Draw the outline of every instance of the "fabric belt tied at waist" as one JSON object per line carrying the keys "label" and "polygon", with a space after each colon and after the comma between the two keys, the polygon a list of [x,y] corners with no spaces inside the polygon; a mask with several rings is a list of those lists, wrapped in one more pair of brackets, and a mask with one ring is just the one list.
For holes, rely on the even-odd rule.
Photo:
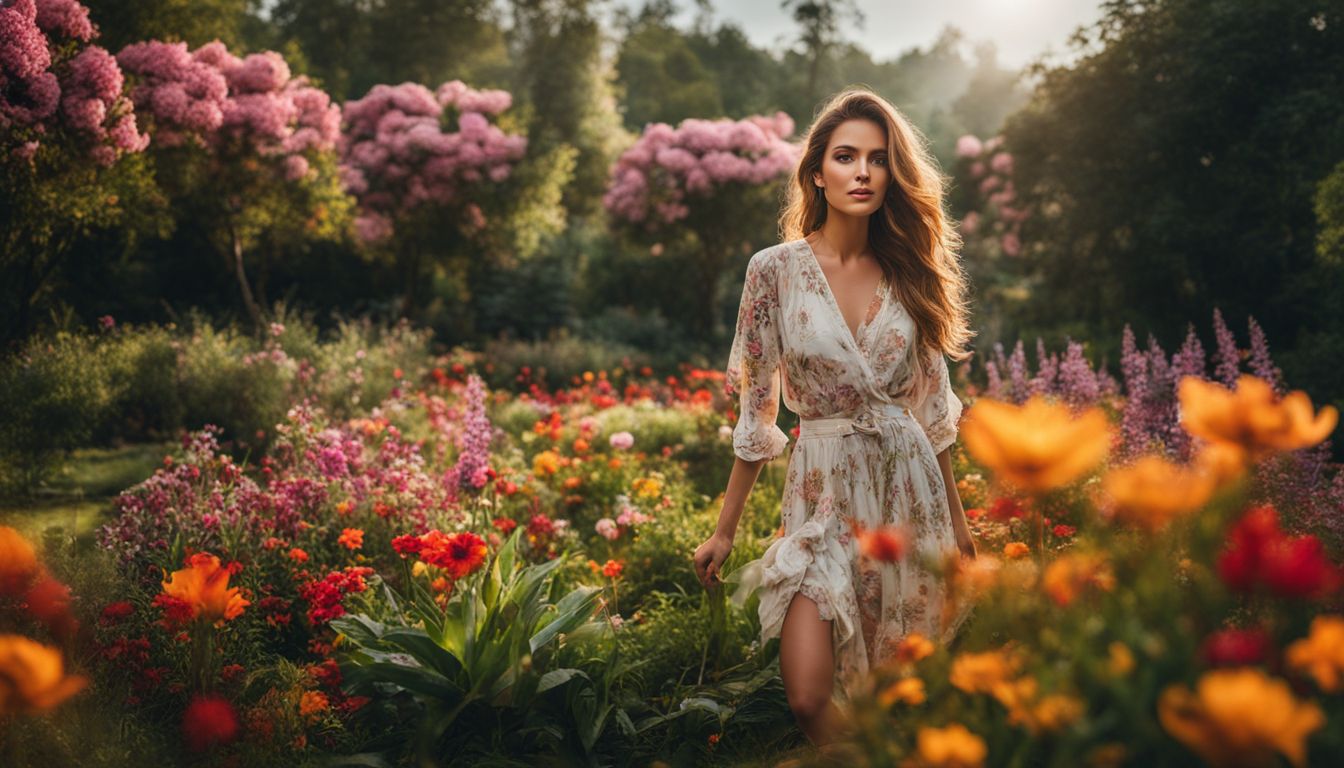
{"label": "fabric belt tied at waist", "polygon": [[882,403],[871,406],[852,417],[844,417],[809,419],[800,419],[799,439],[811,436],[844,436],[856,432],[882,436],[881,423],[903,418],[914,419],[908,407],[893,403]]}

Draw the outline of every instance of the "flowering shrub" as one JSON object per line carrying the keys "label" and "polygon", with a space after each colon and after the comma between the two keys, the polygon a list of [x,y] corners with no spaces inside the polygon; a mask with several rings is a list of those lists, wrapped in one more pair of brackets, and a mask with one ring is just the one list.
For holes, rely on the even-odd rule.
{"label": "flowering shrub", "polygon": [[676,128],[662,123],[649,124],[635,144],[621,155],[613,169],[611,182],[603,200],[608,212],[621,220],[653,226],[670,224],[686,218],[693,203],[712,205],[713,194],[740,186],[761,186],[777,182],[791,171],[798,161],[798,147],[786,140],[794,131],[793,120],[782,112],[772,116],[752,116],[739,121],[687,119]]}
{"label": "flowering shrub", "polygon": [[346,129],[341,138],[342,176],[349,191],[357,197],[362,211],[355,224],[361,237],[371,242],[391,237],[398,218],[422,208],[451,209],[462,213],[464,229],[477,230],[485,225],[484,214],[468,193],[487,181],[503,182],[526,151],[526,137],[507,133],[488,120],[509,108],[512,98],[506,91],[477,91],[454,79],[433,91],[419,84],[377,85],[365,97],[344,103],[343,113]]}
{"label": "flowering shrub", "polygon": [[1025,207],[1014,207],[1013,203],[1017,201],[1013,180],[1013,155],[1002,147],[1004,139],[999,135],[984,141],[973,135],[967,134],[960,137],[956,144],[956,157],[960,171],[966,174],[969,188],[974,190],[975,202],[962,218],[961,231],[972,244],[972,248],[981,243],[988,244],[1004,255],[1011,257],[1018,257],[1023,250],[1020,236],[1021,224],[1032,215]]}
{"label": "flowering shrub", "polygon": [[0,166],[12,160],[31,161],[41,146],[61,137],[85,152],[97,164],[110,167],[123,154],[144,151],[150,138],[139,130],[132,102],[123,95],[123,75],[116,60],[104,49],[90,42],[97,34],[88,17],[88,9],[74,0],[16,0],[0,7],[0,81]]}

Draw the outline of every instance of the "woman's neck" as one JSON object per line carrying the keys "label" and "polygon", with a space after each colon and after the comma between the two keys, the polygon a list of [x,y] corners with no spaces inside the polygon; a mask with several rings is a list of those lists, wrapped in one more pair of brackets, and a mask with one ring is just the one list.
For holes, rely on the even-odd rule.
{"label": "woman's neck", "polygon": [[870,251],[868,240],[868,217],[854,217],[839,213],[835,210],[831,209],[822,225],[817,231],[832,254],[844,265],[861,258]]}

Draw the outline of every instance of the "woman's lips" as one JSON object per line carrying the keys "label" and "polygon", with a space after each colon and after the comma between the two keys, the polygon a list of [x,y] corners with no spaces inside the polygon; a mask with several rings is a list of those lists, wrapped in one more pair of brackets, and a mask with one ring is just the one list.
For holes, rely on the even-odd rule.
{"label": "woman's lips", "polygon": [[872,190],[856,190],[848,193],[849,195],[858,199],[867,200],[873,196]]}

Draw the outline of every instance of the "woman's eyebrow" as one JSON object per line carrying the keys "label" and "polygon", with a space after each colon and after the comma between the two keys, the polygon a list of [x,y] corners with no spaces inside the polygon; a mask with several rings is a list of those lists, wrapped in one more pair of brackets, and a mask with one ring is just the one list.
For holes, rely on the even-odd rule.
{"label": "woman's eyebrow", "polygon": [[[847,150],[853,152],[859,151],[857,148],[850,145],[838,145],[832,151]],[[886,153],[886,148],[876,148],[869,151],[873,153]]]}

